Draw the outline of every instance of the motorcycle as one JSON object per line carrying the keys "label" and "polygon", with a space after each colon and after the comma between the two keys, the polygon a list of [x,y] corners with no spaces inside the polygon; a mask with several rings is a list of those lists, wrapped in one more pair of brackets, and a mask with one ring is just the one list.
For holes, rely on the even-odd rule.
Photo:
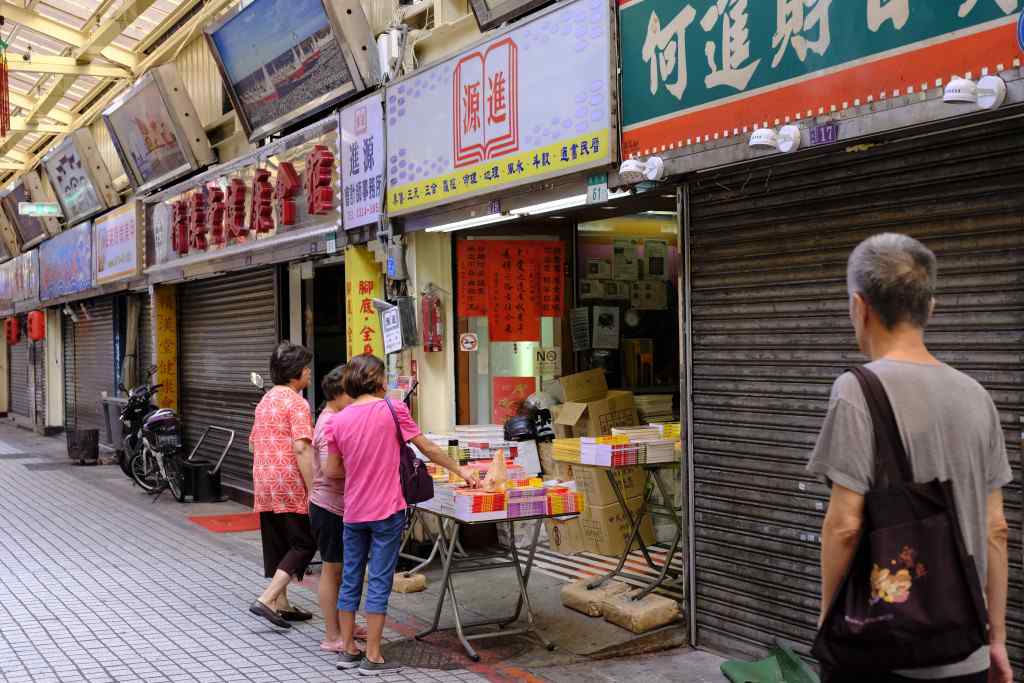
{"label": "motorcycle", "polygon": [[[122,426],[122,448],[118,455],[119,465],[126,476],[131,477],[130,462],[135,455],[141,452],[142,430],[146,417],[158,409],[153,400],[162,385],[153,385],[148,382],[126,390],[122,384],[119,388],[128,393],[127,402],[119,415]],[[148,375],[151,379],[156,370],[155,366],[150,369]]]}

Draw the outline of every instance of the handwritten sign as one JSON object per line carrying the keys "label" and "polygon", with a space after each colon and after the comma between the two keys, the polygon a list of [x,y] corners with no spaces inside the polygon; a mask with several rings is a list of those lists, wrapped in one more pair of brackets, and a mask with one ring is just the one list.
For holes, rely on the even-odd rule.
{"label": "handwritten sign", "polygon": [[[523,303],[530,310],[536,309],[534,316],[559,317],[564,311],[564,280],[565,244],[559,241],[525,240],[461,240],[457,247],[458,291],[458,315],[462,317],[503,316],[503,312],[494,308],[498,302],[511,303],[515,309],[516,297],[526,297],[530,300]],[[506,259],[505,254],[514,255],[512,262]],[[501,271],[503,266],[508,266],[507,272]],[[520,338],[515,341],[526,341],[531,339]],[[493,342],[494,327],[491,331]]]}
{"label": "handwritten sign", "polygon": [[95,220],[93,224],[93,245],[95,278],[98,285],[137,275],[139,271],[139,255],[136,216],[134,203],[130,203]]}
{"label": "handwritten sign", "polygon": [[382,298],[382,273],[371,252],[363,246],[348,246],[345,251],[345,271],[347,340],[348,358],[368,352],[378,357],[383,357],[384,353],[383,341],[379,315],[373,307],[371,299]]}
{"label": "handwritten sign", "polygon": [[537,291],[539,271],[537,261],[531,257],[536,253],[529,243],[515,241],[489,242],[488,249],[488,273],[490,288],[489,292],[491,304],[488,311],[490,341],[540,341],[540,310]]}
{"label": "handwritten sign", "polygon": [[469,317],[486,316],[488,312],[487,281],[486,275],[487,263],[487,241],[477,240],[460,240],[457,244],[457,255],[458,281],[457,285],[458,313],[459,317]]}

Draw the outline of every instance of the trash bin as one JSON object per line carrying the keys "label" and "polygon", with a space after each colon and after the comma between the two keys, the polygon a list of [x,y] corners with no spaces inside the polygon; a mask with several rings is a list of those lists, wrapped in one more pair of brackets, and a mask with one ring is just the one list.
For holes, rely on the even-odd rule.
{"label": "trash bin", "polygon": [[191,497],[191,501],[195,503],[210,502],[221,502],[226,499],[222,490],[220,471],[213,471],[213,463],[203,460],[187,460],[182,462],[183,490],[186,498]]}
{"label": "trash bin", "polygon": [[99,447],[99,429],[85,429],[83,430],[70,430],[66,431],[67,450],[69,458],[81,464],[94,464],[98,463]]}

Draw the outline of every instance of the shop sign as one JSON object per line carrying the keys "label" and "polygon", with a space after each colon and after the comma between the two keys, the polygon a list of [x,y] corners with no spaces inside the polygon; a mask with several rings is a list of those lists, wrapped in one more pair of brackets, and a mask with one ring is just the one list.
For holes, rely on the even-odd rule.
{"label": "shop sign", "polygon": [[155,285],[152,290],[153,294],[154,336],[153,342],[156,355],[156,373],[155,382],[162,387],[156,398],[157,405],[162,408],[178,409],[178,348],[177,299],[174,285]]}
{"label": "shop sign", "polygon": [[93,221],[94,272],[96,284],[102,284],[137,275],[139,271],[139,262],[138,239],[135,206],[134,201]]}
{"label": "shop sign", "polygon": [[815,116],[857,105],[935,87],[955,74],[1010,66],[1017,55],[1012,47],[1019,3],[1015,0],[784,0],[774,1],[723,0],[619,0],[622,69],[622,156],[646,155],[739,134],[755,127]]}
{"label": "shop sign", "polygon": [[396,306],[380,313],[383,340],[384,353],[389,354],[397,352],[403,348],[402,339],[402,330],[400,309]]}
{"label": "shop sign", "polygon": [[39,248],[39,298],[43,301],[54,299],[87,290],[93,286],[92,233],[92,226],[90,222],[86,222],[65,231],[41,244]]}
{"label": "shop sign", "polygon": [[23,216],[38,217],[61,217],[62,213],[59,203],[41,203],[19,202],[17,206],[19,215]]}
{"label": "shop sign", "polygon": [[601,0],[578,0],[558,4],[557,9],[524,20],[486,42],[387,87],[388,212],[396,215],[517,185],[609,164],[614,160],[612,133],[611,21],[609,4]]}
{"label": "shop sign", "polygon": [[464,352],[474,352],[478,350],[479,346],[479,342],[478,335],[474,333],[464,333],[460,335],[459,342],[460,350]]}
{"label": "shop sign", "polygon": [[341,110],[341,175],[343,218],[345,229],[378,223],[384,200],[384,126],[382,96],[379,92]]}
{"label": "shop sign", "polygon": [[0,265],[0,305],[9,306],[15,302],[38,298],[38,253],[36,249],[11,259]]}
{"label": "shop sign", "polygon": [[365,353],[370,353],[378,357],[383,357],[384,351],[380,319],[372,304],[373,298],[382,299],[382,274],[378,264],[369,250],[361,246],[348,246],[345,251],[345,288],[347,347],[349,358]]}

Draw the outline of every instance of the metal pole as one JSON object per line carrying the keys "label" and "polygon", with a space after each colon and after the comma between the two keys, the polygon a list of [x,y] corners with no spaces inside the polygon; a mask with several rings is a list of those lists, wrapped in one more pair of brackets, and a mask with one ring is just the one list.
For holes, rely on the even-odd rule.
{"label": "metal pole", "polygon": [[683,259],[681,310],[681,322],[683,326],[684,358],[681,369],[681,410],[685,409],[685,420],[683,427],[686,445],[685,454],[685,477],[681,477],[683,489],[681,505],[686,515],[686,536],[685,541],[687,556],[686,570],[688,580],[686,600],[688,604],[689,638],[691,646],[696,646],[695,523],[694,482],[693,393],[693,348],[691,286],[692,260],[690,201],[690,183],[684,183],[679,188],[678,211],[682,218],[681,224],[682,236],[680,242]]}

